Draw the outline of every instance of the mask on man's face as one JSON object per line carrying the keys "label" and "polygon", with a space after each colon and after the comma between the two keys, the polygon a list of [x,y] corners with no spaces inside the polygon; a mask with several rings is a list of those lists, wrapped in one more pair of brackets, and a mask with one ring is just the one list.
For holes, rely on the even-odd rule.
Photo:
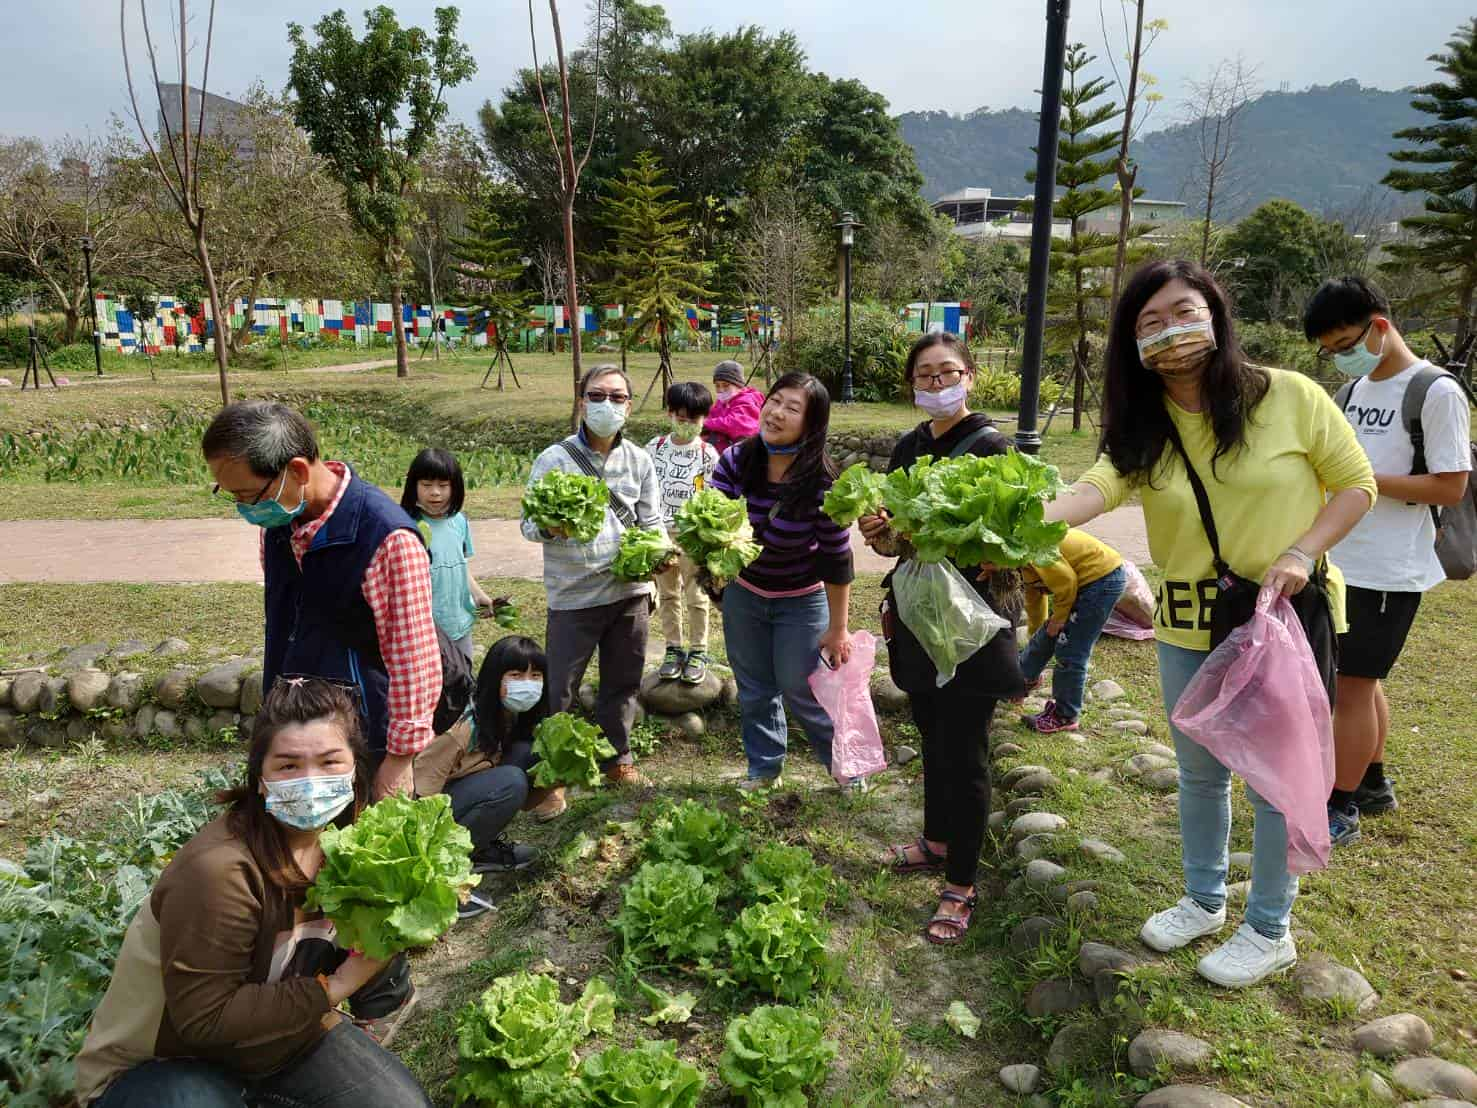
{"label": "mask on man's face", "polygon": [[1352,378],[1365,377],[1377,367],[1382,359],[1385,342],[1385,333],[1380,331],[1380,348],[1378,352],[1370,352],[1365,341],[1358,342],[1350,351],[1334,354],[1332,359],[1336,369],[1341,373]]}
{"label": "mask on man's face", "polygon": [[618,405],[611,401],[586,402],[584,421],[588,429],[596,435],[605,438],[613,436],[622,429],[628,417],[625,404]]}
{"label": "mask on man's face", "polygon": [[306,505],[306,488],[299,488],[299,503],[291,509],[283,507],[279,501],[285,486],[286,471],[284,471],[277,492],[273,498],[252,504],[237,502],[236,509],[239,515],[248,522],[267,529],[279,527],[289,523],[302,513]]}

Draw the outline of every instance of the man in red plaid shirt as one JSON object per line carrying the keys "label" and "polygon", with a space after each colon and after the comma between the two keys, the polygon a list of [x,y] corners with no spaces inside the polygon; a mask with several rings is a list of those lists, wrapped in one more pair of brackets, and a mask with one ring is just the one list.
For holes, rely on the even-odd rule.
{"label": "man in red plaid shirt", "polygon": [[202,440],[202,449],[220,492],[233,498],[242,517],[262,528],[266,626],[264,692],[279,675],[305,675],[332,680],[356,691],[368,746],[378,763],[373,796],[413,792],[412,757],[432,741],[433,717],[443,681],[433,616],[428,554],[409,516],[380,489],[356,477],[345,463],[321,459],[312,426],[298,412],[278,403],[250,401],[227,406],[215,417]]}

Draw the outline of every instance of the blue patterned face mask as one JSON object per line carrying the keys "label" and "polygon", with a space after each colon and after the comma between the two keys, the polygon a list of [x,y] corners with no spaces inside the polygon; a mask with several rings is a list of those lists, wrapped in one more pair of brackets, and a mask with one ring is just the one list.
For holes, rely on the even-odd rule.
{"label": "blue patterned face mask", "polygon": [[354,773],[347,774],[307,777],[262,782],[265,792],[264,804],[267,812],[284,825],[302,831],[313,831],[325,827],[354,801]]}
{"label": "blue patterned face mask", "polygon": [[306,505],[306,489],[301,489],[299,502],[293,509],[287,509],[279,503],[279,499],[285,488],[285,470],[276,494],[272,499],[250,504],[238,502],[235,508],[244,520],[257,526],[269,529],[286,525],[302,513]]}

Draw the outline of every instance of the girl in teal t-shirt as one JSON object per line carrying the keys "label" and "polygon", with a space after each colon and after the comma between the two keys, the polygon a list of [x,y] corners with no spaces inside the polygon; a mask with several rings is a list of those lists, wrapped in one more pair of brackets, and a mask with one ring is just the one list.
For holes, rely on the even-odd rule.
{"label": "girl in teal t-shirt", "polygon": [[422,450],[412,462],[406,476],[401,505],[416,521],[430,552],[434,620],[438,628],[472,659],[472,629],[480,612],[492,610],[493,602],[473,577],[469,561],[474,551],[468,520],[461,510],[465,496],[465,481],[459,464],[453,453],[436,447]]}

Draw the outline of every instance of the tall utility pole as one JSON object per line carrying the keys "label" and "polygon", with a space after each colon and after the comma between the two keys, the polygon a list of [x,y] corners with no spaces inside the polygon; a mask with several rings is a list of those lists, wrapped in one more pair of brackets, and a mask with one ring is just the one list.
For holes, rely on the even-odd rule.
{"label": "tall utility pole", "polygon": [[1047,0],[1047,27],[1039,125],[1031,245],[1028,274],[1026,319],[1021,370],[1021,390],[1015,445],[1022,453],[1039,454],[1041,439],[1037,426],[1055,186],[1060,107],[1070,0]]}

